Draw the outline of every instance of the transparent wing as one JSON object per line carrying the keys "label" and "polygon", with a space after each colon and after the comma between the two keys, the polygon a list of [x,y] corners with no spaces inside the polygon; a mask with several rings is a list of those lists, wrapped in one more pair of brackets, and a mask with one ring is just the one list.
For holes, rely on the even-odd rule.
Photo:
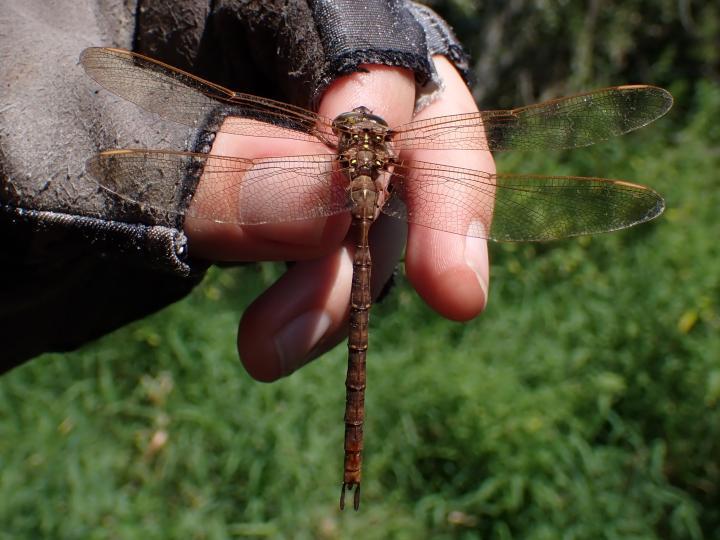
{"label": "transparent wing", "polygon": [[587,146],[641,128],[662,116],[671,108],[673,101],[671,94],[661,88],[642,85],[613,87],[510,110],[485,111],[476,113],[430,118],[401,126],[393,130],[393,143],[397,151],[405,149],[429,149],[530,150],[557,149]]}
{"label": "transparent wing", "polygon": [[[223,125],[221,131],[239,135],[278,137],[278,127],[290,129],[293,133],[283,133],[282,137],[333,145],[336,139],[329,120],[302,108],[268,99],[235,92],[148,57],[122,49],[108,48],[88,48],[81,53],[80,62],[88,75],[104,88],[150,112],[156,113],[170,120],[196,128],[205,129],[209,126],[198,124],[213,118],[221,120],[226,116],[239,117]],[[258,121],[268,124],[263,126]]]}
{"label": "transparent wing", "polygon": [[[346,177],[342,170],[336,168],[337,161],[333,155],[320,155],[251,159],[167,151],[166,150],[113,150],[100,153],[86,162],[86,170],[103,188],[126,200],[172,215],[181,214],[222,223],[252,225],[308,219],[331,215],[346,211],[350,208]],[[187,178],[197,178],[201,173],[204,177],[193,198],[203,204],[194,204],[185,209],[178,209],[176,193],[182,192]]]}
{"label": "transparent wing", "polygon": [[544,241],[617,230],[650,220],[662,213],[664,206],[663,198],[650,188],[620,180],[581,177],[497,175],[439,164],[412,161],[402,163],[393,177],[391,195],[383,209],[384,213],[408,222],[438,230],[501,241]]}

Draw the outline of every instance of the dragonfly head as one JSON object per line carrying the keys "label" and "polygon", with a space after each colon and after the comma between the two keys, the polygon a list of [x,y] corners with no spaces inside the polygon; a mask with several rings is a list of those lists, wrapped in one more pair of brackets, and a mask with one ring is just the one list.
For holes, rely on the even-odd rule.
{"label": "dragonfly head", "polygon": [[372,114],[368,107],[360,106],[351,111],[340,114],[334,120],[332,124],[334,133],[339,134],[340,131],[346,131],[362,129],[370,129],[374,127],[379,127],[382,131],[386,131],[388,126],[387,122],[379,116]]}

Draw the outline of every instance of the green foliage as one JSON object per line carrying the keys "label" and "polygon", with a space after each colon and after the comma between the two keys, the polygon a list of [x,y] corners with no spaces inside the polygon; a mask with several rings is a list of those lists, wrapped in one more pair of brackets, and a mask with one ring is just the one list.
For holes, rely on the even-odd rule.
{"label": "green foliage", "polygon": [[[704,0],[641,0],[572,2],[560,0],[509,2],[498,0],[428,0],[429,4],[447,18],[471,55],[470,73],[475,82],[475,96],[484,107],[508,107],[603,86],[633,83],[648,83],[671,88],[682,101],[702,78],[717,77],[720,63],[720,4]],[[681,94],[676,86],[679,81],[686,86]]]}

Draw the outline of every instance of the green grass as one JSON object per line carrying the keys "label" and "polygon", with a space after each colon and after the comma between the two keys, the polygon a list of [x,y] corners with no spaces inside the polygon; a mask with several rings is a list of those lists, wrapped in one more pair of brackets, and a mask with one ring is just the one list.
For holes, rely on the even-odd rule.
{"label": "green grass", "polygon": [[[600,175],[648,183],[666,196],[668,212],[653,223],[621,233],[549,244],[494,245],[490,306],[482,318],[467,324],[450,323],[434,315],[403,282],[373,313],[369,373],[366,467],[360,513],[337,510],[342,463],[345,350],[342,346],[286,380],[269,385],[253,382],[240,367],[234,348],[236,326],[242,307],[277,275],[277,266],[213,272],[189,298],[71,354],[42,356],[0,379],[0,538],[146,538],[495,538],[565,539],[717,538],[720,530],[720,176],[720,87],[705,85],[686,111],[635,134],[591,149],[554,156],[502,156],[502,171]],[[166,444],[153,445],[164,433]]]}

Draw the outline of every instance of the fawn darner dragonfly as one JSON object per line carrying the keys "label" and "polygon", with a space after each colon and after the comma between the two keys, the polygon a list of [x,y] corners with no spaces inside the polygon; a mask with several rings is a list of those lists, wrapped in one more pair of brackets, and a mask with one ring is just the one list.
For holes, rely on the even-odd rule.
{"label": "fawn darner dragonfly", "polygon": [[[356,237],[349,324],[344,476],[340,504],[343,509],[346,489],[354,490],[354,508],[359,508],[368,318],[371,301],[368,232],[379,211],[410,223],[447,232],[502,241],[542,241],[616,230],[653,219],[663,211],[664,200],[652,189],[625,181],[582,177],[504,175],[402,158],[403,150],[528,150],[569,148],[589,145],[642,127],[663,115],[672,106],[672,96],[661,88],[640,85],[614,87],[506,111],[491,111],[432,118],[392,128],[363,106],[330,120],[307,110],[260,97],[236,93],[149,58],[121,49],[91,48],[82,52],[81,63],[90,77],[110,91],[164,118],[199,129],[207,129],[202,119],[215,118],[218,131],[236,135],[280,137],[321,144],[333,151],[315,155],[253,159],[197,153],[136,149],[105,151],[88,161],[87,170],[108,192],[143,206],[143,195],[161,185],[183,186],[189,173],[203,173],[200,188],[213,204],[179,210],[173,205],[153,209],[160,212],[246,226],[315,218],[350,212]],[[284,188],[272,194],[265,193],[270,178]]]}

